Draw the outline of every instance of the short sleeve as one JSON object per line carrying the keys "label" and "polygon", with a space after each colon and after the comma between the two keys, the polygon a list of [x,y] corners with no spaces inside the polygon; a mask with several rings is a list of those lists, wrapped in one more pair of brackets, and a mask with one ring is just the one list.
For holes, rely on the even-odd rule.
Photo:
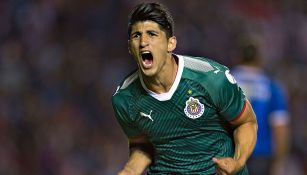
{"label": "short sleeve", "polygon": [[229,70],[227,69],[223,72],[221,72],[217,75],[215,75],[214,81],[215,88],[213,96],[213,100],[219,111],[219,114],[229,121],[232,121],[239,117],[245,106],[245,96],[243,92],[236,82],[235,78],[231,75]]}
{"label": "short sleeve", "polygon": [[142,134],[139,130],[133,123],[131,115],[129,112],[130,105],[131,105],[128,101],[128,100],[122,98],[121,99],[119,94],[116,94],[116,95],[112,97],[112,104],[115,115],[117,120],[125,134],[128,138],[129,138],[141,135]]}
{"label": "short sleeve", "polygon": [[281,85],[274,81],[272,81],[271,86],[271,93],[270,112],[270,121],[272,124],[276,124],[288,122],[289,118],[287,102],[287,100],[285,92]]}

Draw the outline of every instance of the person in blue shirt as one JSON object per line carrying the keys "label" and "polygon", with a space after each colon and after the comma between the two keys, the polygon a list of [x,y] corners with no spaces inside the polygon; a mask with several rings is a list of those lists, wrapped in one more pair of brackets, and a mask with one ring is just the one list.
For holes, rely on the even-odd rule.
{"label": "person in blue shirt", "polygon": [[231,70],[232,73],[238,83],[250,101],[256,115],[258,123],[257,143],[253,153],[247,164],[251,175],[280,175],[285,173],[284,169],[289,147],[289,113],[287,107],[287,101],[285,93],[280,84],[271,77],[262,67],[260,47],[261,41],[259,36],[247,36],[241,37],[239,41],[239,53],[240,63]]}

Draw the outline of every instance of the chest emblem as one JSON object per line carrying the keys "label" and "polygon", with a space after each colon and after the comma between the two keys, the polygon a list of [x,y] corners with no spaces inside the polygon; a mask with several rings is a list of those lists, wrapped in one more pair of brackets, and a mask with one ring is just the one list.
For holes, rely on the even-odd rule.
{"label": "chest emblem", "polygon": [[195,98],[191,97],[186,101],[186,107],[185,105],[184,111],[187,117],[191,118],[192,119],[196,119],[202,116],[204,112],[204,108],[205,108],[203,104],[199,102],[199,100]]}
{"label": "chest emblem", "polygon": [[149,119],[152,121],[153,121],[153,119],[151,115],[152,111],[152,109],[149,114],[144,114],[146,113],[140,112],[140,114],[141,116]]}

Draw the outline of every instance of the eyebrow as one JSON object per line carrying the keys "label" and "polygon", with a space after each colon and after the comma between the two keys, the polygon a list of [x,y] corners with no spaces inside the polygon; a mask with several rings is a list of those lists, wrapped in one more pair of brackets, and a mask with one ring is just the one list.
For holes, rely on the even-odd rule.
{"label": "eyebrow", "polygon": [[148,32],[157,34],[161,32],[154,30],[148,30],[145,32],[149,33]]}
{"label": "eyebrow", "polygon": [[142,32],[138,31],[134,31],[136,32],[131,33],[131,35],[140,34]]}
{"label": "eyebrow", "polygon": [[[145,33],[152,33],[159,34],[160,32],[156,30],[146,30]],[[131,33],[131,35],[140,34],[143,32],[137,31],[133,31],[135,32]]]}

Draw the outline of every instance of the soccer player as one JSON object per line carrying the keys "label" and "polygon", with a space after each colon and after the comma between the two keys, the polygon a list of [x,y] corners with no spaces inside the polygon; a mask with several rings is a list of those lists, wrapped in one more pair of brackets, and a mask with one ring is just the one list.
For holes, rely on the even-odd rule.
{"label": "soccer player", "polygon": [[287,108],[287,102],[284,91],[279,84],[268,75],[262,67],[261,59],[262,59],[260,50],[261,42],[261,36],[254,34],[247,34],[239,38],[239,42],[240,64],[232,70],[234,76],[246,94],[256,114],[259,127],[258,138],[253,154],[247,163],[250,169],[250,174],[253,175],[263,174],[272,175],[282,175],[284,172],[285,163],[289,148],[289,114]]}
{"label": "soccer player", "polygon": [[138,69],[130,74],[126,78],[117,89],[112,98],[113,107],[118,121],[129,140],[130,154],[128,162],[118,174],[123,175],[138,175],[147,170],[147,174],[195,174],[199,175],[206,174],[249,174],[245,164],[255,145],[256,141],[257,124],[253,109],[227,68],[207,58],[185,56],[173,54],[177,41],[174,35],[174,23],[169,11],[163,5],[156,3],[144,3],[138,5],[131,13],[128,27],[129,41],[128,39],[129,51],[138,65]]}

